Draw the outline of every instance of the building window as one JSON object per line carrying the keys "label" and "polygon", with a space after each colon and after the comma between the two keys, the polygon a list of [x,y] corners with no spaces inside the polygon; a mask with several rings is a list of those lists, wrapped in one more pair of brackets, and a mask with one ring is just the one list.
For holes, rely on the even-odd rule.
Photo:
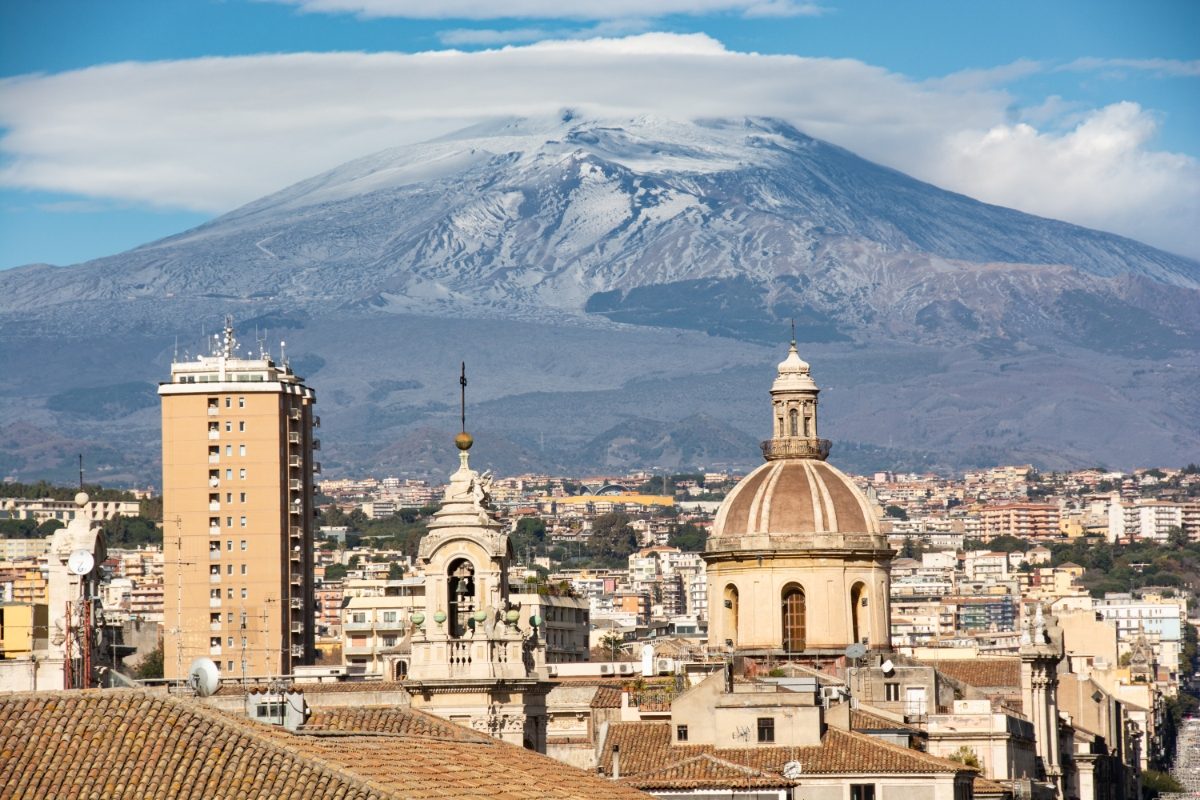
{"label": "building window", "polygon": [[395,623],[397,619],[397,612],[393,611],[384,611],[383,614],[383,622],[388,623]]}
{"label": "building window", "polygon": [[227,540],[227,550],[232,552],[233,548],[233,540]]}
{"label": "building window", "polygon": [[226,519],[226,527],[232,527],[233,525],[233,517],[229,515]]}
{"label": "building window", "polygon": [[225,407],[227,408],[231,407],[232,399],[231,397],[227,396],[224,398],[225,402]]}
{"label": "building window", "polygon": [[244,480],[245,478],[246,480],[246,470],[245,468],[241,468],[240,470],[239,468],[239,478]]}
{"label": "building window", "polygon": [[231,600],[234,599],[234,589],[231,587],[227,589],[227,599]]}
{"label": "building window", "polygon": [[875,784],[850,784],[850,800],[875,800]]}
{"label": "building window", "polygon": [[232,493],[227,491],[226,496],[226,501],[224,502],[231,503],[232,503]]}
{"label": "building window", "polygon": [[232,575],[233,573],[233,569],[234,565],[232,564],[227,564],[227,574]]}
{"label": "building window", "polygon": [[239,447],[239,455],[241,456],[245,456],[246,454],[246,448],[245,444],[240,444]]}
{"label": "building window", "polygon": [[210,599],[215,599],[220,600],[221,596],[220,589],[210,589]]}
{"label": "building window", "polygon": [[239,501],[243,503],[247,502],[246,501],[246,495],[245,491],[240,493]]}
{"label": "building window", "polygon": [[245,398],[246,397],[242,396],[238,398],[238,407],[240,408],[244,408],[245,406]]}
{"label": "building window", "polygon": [[366,623],[366,616],[365,612],[356,612],[351,615],[351,621],[354,623]]}
{"label": "building window", "polygon": [[232,456],[232,447],[231,443],[226,445],[225,455],[230,456]]}
{"label": "building window", "polygon": [[234,668],[233,664],[235,663],[231,660],[227,662],[227,671],[232,672]]}
{"label": "building window", "polygon": [[232,421],[227,420],[225,423],[225,428],[226,432],[232,432]]}
{"label": "building window", "polygon": [[773,717],[757,718],[757,741],[760,743],[773,743],[775,740],[775,730]]}
{"label": "building window", "polygon": [[677,742],[688,742],[688,725],[677,725],[676,730],[676,738]]}
{"label": "building window", "polygon": [[240,517],[240,526],[244,528],[245,527],[247,526],[247,517],[243,515],[243,516]]}
{"label": "building window", "polygon": [[239,432],[244,432],[246,429],[246,424],[244,420],[243,421],[239,421]]}
{"label": "building window", "polygon": [[247,574],[247,570],[248,568],[246,564],[242,564],[241,566],[240,564],[240,570],[242,575],[246,575]]}
{"label": "building window", "polygon": [[805,649],[806,631],[806,602],[804,589],[792,583],[783,591],[781,609],[783,649],[788,652],[801,652]]}
{"label": "building window", "polygon": [[240,548],[242,551],[246,551],[248,546],[247,540],[241,540],[240,543]]}
{"label": "building window", "polygon": [[900,687],[898,683],[890,682],[885,683],[885,700],[887,701],[898,702],[900,697]]}
{"label": "building window", "polygon": [[[241,591],[241,597],[242,599],[246,599],[248,597],[247,588],[242,586]],[[232,595],[232,588],[230,591]]]}
{"label": "building window", "polygon": [[233,477],[233,473],[232,468],[227,468],[226,471],[226,478],[228,479],[232,479]]}
{"label": "building window", "polygon": [[397,637],[394,635],[387,635],[382,638],[383,642],[383,646],[389,648],[395,646],[397,642]]}

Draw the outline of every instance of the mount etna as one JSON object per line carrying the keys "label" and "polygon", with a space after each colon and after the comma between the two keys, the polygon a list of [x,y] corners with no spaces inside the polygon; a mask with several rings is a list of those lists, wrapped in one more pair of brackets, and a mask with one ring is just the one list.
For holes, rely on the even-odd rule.
{"label": "mount etna", "polygon": [[192,230],[110,257],[68,267],[32,265],[0,273],[0,476],[64,478],[82,448],[97,480],[155,481],[159,446],[155,383],[166,378],[172,357],[203,348],[203,335],[232,313],[246,349],[281,349],[318,393],[326,474],[373,472],[418,475],[444,473],[453,459],[458,362],[466,359],[471,377],[468,425],[476,435],[480,460],[502,472],[750,466],[769,427],[766,391],[794,320],[801,350],[823,390],[822,434],[834,439],[833,459],[848,469],[952,469],[1003,462],[1046,467],[1181,464],[1200,454],[1200,263],[1116,236],[981,203],[910,178],[770,119],[680,121],[649,118],[598,120],[565,113],[553,118],[501,120],[437,140],[364,157],[251,203]]}

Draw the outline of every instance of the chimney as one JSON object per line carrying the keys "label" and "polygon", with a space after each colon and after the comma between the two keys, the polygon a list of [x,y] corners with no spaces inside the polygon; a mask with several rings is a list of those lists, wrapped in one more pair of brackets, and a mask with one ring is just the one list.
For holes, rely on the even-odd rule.
{"label": "chimney", "polygon": [[616,780],[620,779],[620,764],[619,755],[620,749],[619,745],[614,745],[612,751],[612,779]]}

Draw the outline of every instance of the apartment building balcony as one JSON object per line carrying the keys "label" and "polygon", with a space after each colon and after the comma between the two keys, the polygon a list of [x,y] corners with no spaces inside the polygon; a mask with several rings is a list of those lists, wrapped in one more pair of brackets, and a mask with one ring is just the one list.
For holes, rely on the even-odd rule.
{"label": "apartment building balcony", "polygon": [[290,444],[300,444],[301,440],[301,435],[297,432],[290,432],[287,437]]}
{"label": "apartment building balcony", "polygon": [[299,468],[303,465],[301,457],[296,455],[294,455],[289,457],[288,461],[289,467],[295,468]]}
{"label": "apartment building balcony", "polygon": [[219,560],[221,556],[221,551],[218,549],[209,549],[209,560],[214,561]]}
{"label": "apartment building balcony", "polygon": [[219,511],[221,507],[219,502],[215,501],[210,501],[208,505],[208,510],[214,512]]}
{"label": "apartment building balcony", "polygon": [[303,598],[291,598],[289,601],[290,608],[295,609],[303,609]]}
{"label": "apartment building balcony", "polygon": [[315,437],[312,441],[312,450],[316,451],[321,449],[321,440]]}
{"label": "apartment building balcony", "polygon": [[296,634],[303,634],[305,630],[304,623],[300,622],[293,622],[290,627],[291,633]]}
{"label": "apartment building balcony", "polygon": [[219,608],[221,605],[221,598],[210,598],[209,603],[209,608]]}
{"label": "apartment building balcony", "polygon": [[220,656],[222,653],[222,648],[219,646],[210,646],[209,654],[211,655]]}
{"label": "apartment building balcony", "polygon": [[209,454],[208,459],[208,464],[219,464],[219,454]]}
{"label": "apartment building balcony", "polygon": [[828,456],[831,446],[831,440],[805,437],[783,437],[764,441],[760,445],[764,456],[768,460],[790,457],[816,458],[824,460]]}
{"label": "apartment building balcony", "polygon": [[209,535],[213,537],[220,536],[221,530],[219,526],[209,526]]}
{"label": "apartment building balcony", "polygon": [[300,491],[304,488],[302,480],[296,479],[289,479],[289,489],[293,491]]}
{"label": "apartment building balcony", "polygon": [[312,422],[312,426],[315,428],[319,428],[321,425],[321,418],[317,415],[313,415]]}
{"label": "apartment building balcony", "polygon": [[289,513],[294,516],[303,516],[303,505],[300,503],[289,503]]}
{"label": "apartment building balcony", "polygon": [[312,472],[318,474],[322,473],[322,468],[320,462],[313,462],[312,467]]}
{"label": "apartment building balcony", "polygon": [[303,528],[299,526],[290,526],[289,530],[290,536],[294,539],[298,539],[302,538],[303,534]]}
{"label": "apartment building balcony", "polygon": [[290,575],[290,583],[293,585],[303,585],[303,576],[301,573],[293,571]]}
{"label": "apartment building balcony", "polygon": [[217,622],[210,622],[210,632],[220,632],[222,629],[221,623]]}
{"label": "apartment building balcony", "polygon": [[210,583],[220,583],[221,579],[221,575],[218,573],[210,573]]}
{"label": "apartment building balcony", "polygon": [[218,431],[214,430],[210,430],[208,433],[208,440],[219,440],[220,436]]}
{"label": "apartment building balcony", "polygon": [[219,408],[216,406],[208,406],[207,412],[209,416],[217,416],[219,413]]}
{"label": "apartment building balcony", "polygon": [[295,658],[302,658],[304,655],[304,647],[301,645],[292,645],[290,649],[290,655]]}
{"label": "apartment building balcony", "polygon": [[302,419],[302,410],[298,408],[294,408],[289,411],[288,416],[291,420],[298,420]]}
{"label": "apartment building balcony", "polygon": [[348,656],[351,655],[374,655],[375,649],[373,644],[358,645],[357,646],[347,643],[343,645],[343,654]]}
{"label": "apartment building balcony", "polygon": [[372,630],[374,626],[374,622],[370,621],[358,622],[353,622],[347,621],[343,623],[343,630],[348,632],[351,631],[368,631]]}

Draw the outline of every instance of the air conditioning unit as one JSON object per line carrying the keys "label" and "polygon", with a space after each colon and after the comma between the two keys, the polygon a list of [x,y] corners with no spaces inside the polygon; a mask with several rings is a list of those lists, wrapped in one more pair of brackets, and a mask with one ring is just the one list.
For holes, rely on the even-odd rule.
{"label": "air conditioning unit", "polygon": [[820,694],[823,701],[832,702],[841,700],[845,693],[844,687],[840,686],[825,686],[820,688]]}
{"label": "air conditioning unit", "polygon": [[556,665],[547,665],[548,676],[553,678],[558,676],[558,669]]}
{"label": "air conditioning unit", "polygon": [[634,670],[634,664],[629,662],[623,662],[618,665],[618,670],[620,674],[626,675],[633,674]]}
{"label": "air conditioning unit", "polygon": [[602,664],[600,667],[600,672],[603,674],[610,674],[612,671],[612,665],[608,664]]}
{"label": "air conditioning unit", "polygon": [[663,658],[658,658],[656,661],[656,672],[661,675],[673,673],[673,667],[671,659]]}

